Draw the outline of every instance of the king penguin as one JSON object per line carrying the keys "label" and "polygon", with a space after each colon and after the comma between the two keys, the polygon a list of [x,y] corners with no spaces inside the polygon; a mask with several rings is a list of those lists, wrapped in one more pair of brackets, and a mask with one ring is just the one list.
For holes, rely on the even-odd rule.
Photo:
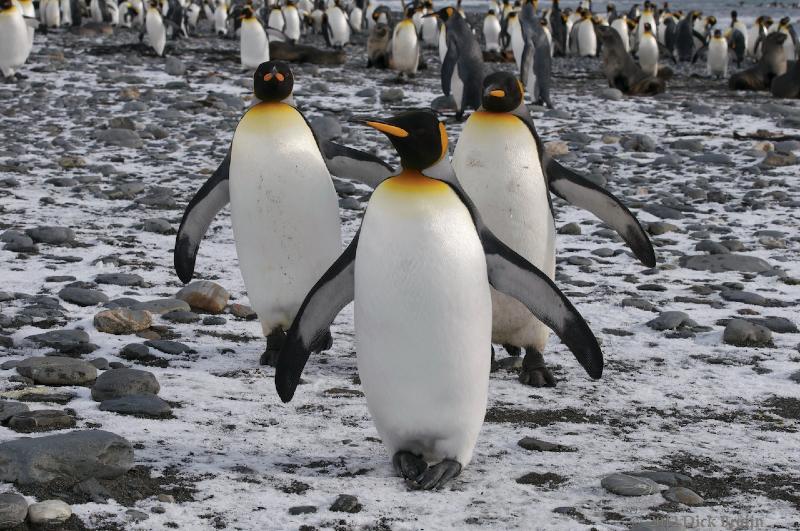
{"label": "king penguin", "polygon": [[339,0],[335,0],[335,4],[327,9],[323,21],[323,31],[327,44],[336,49],[340,49],[349,43],[350,35],[350,28],[348,20],[341,6]]}
{"label": "king penguin", "polygon": [[480,90],[481,82],[484,76],[484,65],[482,53],[477,39],[464,18],[454,7],[448,7],[426,16],[437,16],[443,21],[446,32],[446,43],[447,51],[441,66],[441,77],[442,89],[445,96],[452,95],[456,108],[456,120],[462,120],[465,108],[477,109],[480,104]]}
{"label": "king penguin", "polygon": [[[566,168],[545,154],[539,137],[523,100],[523,90],[519,81],[511,73],[495,72],[483,81],[482,106],[465,123],[454,152],[453,165],[457,178],[475,204],[485,223],[495,235],[552,279],[555,271],[555,228],[549,191],[571,203],[590,211],[614,228],[623,238],[642,262],[651,267],[655,266],[655,255],[649,239],[636,219],[620,201],[603,189]],[[510,353],[518,355],[520,347],[527,350],[519,380],[533,386],[554,385],[555,381],[544,364],[542,353],[548,338],[548,329],[515,299],[497,291],[493,291],[493,342],[503,344]]]}
{"label": "king penguin", "polygon": [[167,35],[166,30],[161,13],[158,8],[157,0],[150,0],[145,19],[144,33],[142,33],[142,37],[146,33],[150,45],[158,56],[163,56],[165,48]]}
{"label": "king penguin", "polygon": [[391,61],[392,69],[398,72],[401,77],[405,74],[412,76],[416,74],[418,67],[420,55],[420,43],[416,29],[412,19],[413,12],[412,8],[407,8],[406,17],[395,26],[391,43]]}
{"label": "king penguin", "polygon": [[721,30],[716,29],[708,44],[707,65],[707,71],[709,76],[713,76],[717,78],[723,78],[727,77],[728,64],[729,60],[728,42],[723,36]]}
{"label": "king penguin", "polygon": [[484,19],[482,26],[485,45],[485,51],[499,53],[501,52],[500,36],[501,32],[501,26],[499,20],[496,15],[494,10],[489,10]]}
{"label": "king penguin", "polygon": [[492,324],[491,287],[517,299],[556,331],[593,379],[602,376],[603,354],[586,322],[549,277],[501,242],[490,230],[454,176],[448,158],[447,133],[432,111],[411,111],[389,119],[365,119],[366,124],[386,134],[399,154],[403,171],[384,181],[372,194],[359,231],[343,254],[338,258],[307,295],[279,355],[275,383],[281,400],[291,400],[312,348],[344,306],[354,300],[356,359],[367,405],[378,432],[391,457],[397,473],[414,489],[438,489],[458,475],[471,459],[486,411],[490,365],[486,353],[490,345]]}
{"label": "king penguin", "polygon": [[241,62],[243,67],[250,68],[256,68],[262,63],[269,61],[269,42],[263,27],[260,22],[255,16],[253,10],[250,6],[244,6],[242,13],[242,25],[240,31]]}
{"label": "king penguin", "polygon": [[294,106],[292,94],[294,78],[287,64],[272,60],[259,66],[254,75],[254,93],[259,102],[247,111],[238,124],[227,155],[212,176],[191,200],[184,214],[176,240],[174,262],[176,271],[183,282],[191,281],[199,244],[215,215],[230,201],[233,228],[240,268],[251,304],[258,316],[267,342],[267,349],[261,359],[262,364],[272,363],[304,296],[341,250],[338,199],[328,170],[344,177],[358,177],[359,167],[370,175],[387,177],[393,169],[374,157],[330,142],[319,143],[305,118]]}
{"label": "king penguin", "polygon": [[25,63],[29,52],[28,33],[27,26],[24,18],[21,9],[14,4],[13,0],[0,0],[0,69],[4,77],[8,78],[14,75],[17,69]]}
{"label": "king penguin", "polygon": [[658,73],[659,63],[659,44],[656,37],[653,32],[650,22],[645,23],[644,31],[639,34],[638,57],[640,66],[643,72],[649,76],[656,77]]}

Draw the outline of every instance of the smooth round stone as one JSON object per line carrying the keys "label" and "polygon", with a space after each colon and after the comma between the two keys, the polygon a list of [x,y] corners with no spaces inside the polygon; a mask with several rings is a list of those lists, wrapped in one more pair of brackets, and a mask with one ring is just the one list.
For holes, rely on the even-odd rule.
{"label": "smooth round stone", "polygon": [[659,492],[659,487],[657,483],[647,478],[636,477],[624,474],[616,473],[605,477],[601,481],[601,485],[610,492],[623,496],[644,496],[653,494]]}
{"label": "smooth round stone", "polygon": [[12,528],[23,523],[26,517],[28,510],[28,503],[24,497],[15,493],[2,493],[0,496],[0,529],[5,529]]}
{"label": "smooth round stone", "polygon": [[152,373],[136,369],[122,368],[106,371],[98,377],[92,389],[92,398],[96,401],[104,401],[125,396],[148,394],[154,395],[159,392],[160,387],[155,377]]}
{"label": "smooth round stone", "polygon": [[636,523],[629,528],[629,531],[686,531],[685,527],[681,522],[672,520],[657,520],[655,521],[647,521]]}
{"label": "smooth round stone", "polygon": [[29,433],[72,428],[77,424],[75,418],[61,410],[35,410],[20,413],[10,418],[8,422],[8,427],[16,432],[25,433]]}
{"label": "smooth round stone", "polygon": [[103,411],[109,411],[125,415],[131,415],[158,418],[170,416],[172,411],[170,405],[162,399],[154,395],[131,395],[104,401],[100,403],[99,409]]}
{"label": "smooth round stone", "polygon": [[0,400],[0,424],[5,423],[9,419],[18,414],[29,411],[29,407],[25,403],[13,401]]}
{"label": "smooth round stone", "polygon": [[81,306],[92,306],[108,302],[109,298],[102,292],[98,290],[73,287],[66,287],[59,292],[59,297],[65,301]]}
{"label": "smooth round stone", "polygon": [[89,383],[95,380],[97,376],[97,371],[96,367],[85,361],[68,357],[50,356],[48,357],[36,357],[28,358],[17,364],[16,369],[20,375],[30,378],[37,384],[52,385],[81,385]]}
{"label": "smooth round stone", "polygon": [[669,501],[679,503],[690,506],[701,506],[704,502],[703,498],[689,488],[677,486],[679,487],[672,487],[662,493],[664,498]]}
{"label": "smooth round stone", "polygon": [[72,514],[71,506],[60,500],[47,500],[42,502],[31,504],[28,509],[28,518],[32,524],[43,524],[50,525],[65,522]]}

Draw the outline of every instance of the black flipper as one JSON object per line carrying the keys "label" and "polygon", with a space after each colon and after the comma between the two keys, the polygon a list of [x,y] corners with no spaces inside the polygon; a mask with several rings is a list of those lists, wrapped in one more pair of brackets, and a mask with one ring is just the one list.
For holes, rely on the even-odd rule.
{"label": "black flipper", "polygon": [[[450,34],[448,34],[447,41],[447,51],[441,67],[441,75],[442,91],[445,96],[449,96],[451,92],[451,82],[453,74],[457,65],[457,58],[458,54],[455,39],[450,38]],[[461,102],[456,102],[457,108],[461,108]]]}
{"label": "black flipper", "polygon": [[[519,77],[526,89],[528,89],[530,83],[529,74],[533,73],[535,48],[530,40],[526,40],[522,55],[522,59],[520,65],[520,72]],[[532,86],[530,89],[531,94],[535,93]]]}
{"label": "black flipper", "polygon": [[214,173],[195,195],[191,200],[184,213],[176,239],[174,254],[174,266],[177,273],[182,282],[187,283],[192,279],[196,257],[200,242],[216,214],[230,202],[229,188],[229,170],[231,157],[230,149],[227,155]]}
{"label": "black flipper", "polygon": [[587,210],[613,227],[616,232],[622,237],[640,261],[649,267],[654,267],[656,263],[655,253],[650,240],[636,218],[622,202],[606,190],[569,169],[563,166],[554,159],[546,156],[545,173],[548,179],[549,189],[559,197],[574,205]]}
{"label": "black flipper", "polygon": [[355,260],[359,234],[357,233],[347,248],[323,275],[309,292],[294,319],[279,355],[275,375],[275,383],[278,394],[284,403],[291,400],[299,383],[302,372],[315,344],[325,334],[340,311],[354,299],[354,280]]}
{"label": "black flipper", "polygon": [[597,379],[601,377],[603,369],[603,354],[595,337],[588,325],[578,311],[547,275],[534,266],[503,243],[486,227],[479,222],[475,222],[486,256],[489,282],[495,289],[516,299],[527,307],[536,318],[553,330],[571,351],[590,377]]}
{"label": "black flipper", "polygon": [[691,64],[694,64],[697,60],[702,52],[708,49],[708,48],[707,44],[705,44],[699,48],[695,53],[692,59]]}
{"label": "black flipper", "polygon": [[486,258],[489,283],[497,290],[518,300],[539,320],[554,331],[592,378],[597,379],[601,377],[603,368],[603,354],[595,337],[588,325],[578,311],[548,276],[499,240],[483,222],[477,208],[460,185],[449,163],[445,163],[423,170],[424,175],[441,180],[449,185],[456,193],[470,212],[483,247]]}
{"label": "black flipper", "polygon": [[320,149],[329,172],[338,177],[356,180],[369,186],[374,189],[385,179],[396,173],[392,167],[379,158],[366,152],[341,145],[328,140],[320,141]]}
{"label": "black flipper", "polygon": [[661,54],[665,55],[671,59],[674,64],[677,64],[677,61],[674,55],[671,50],[663,44],[662,43],[657,41],[659,50]]}

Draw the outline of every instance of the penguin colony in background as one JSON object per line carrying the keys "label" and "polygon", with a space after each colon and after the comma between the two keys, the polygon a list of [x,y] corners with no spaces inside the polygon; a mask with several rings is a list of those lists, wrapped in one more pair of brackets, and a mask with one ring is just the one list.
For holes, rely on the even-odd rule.
{"label": "penguin colony in background", "polygon": [[[200,244],[214,217],[229,204],[240,267],[250,302],[260,321],[267,345],[259,363],[275,366],[275,386],[282,401],[292,400],[310,355],[332,347],[331,323],[347,303],[354,302],[357,364],[368,407],[397,473],[414,489],[441,489],[470,462],[484,417],[495,343],[514,355],[525,353],[519,381],[530,386],[556,385],[543,357],[550,330],[560,338],[591,378],[600,379],[605,361],[597,339],[580,313],[555,284],[555,232],[551,193],[596,215],[619,234],[642,264],[654,268],[657,259],[646,233],[622,201],[546,154],[525,100],[551,107],[551,60],[567,55],[601,58],[608,83],[635,94],[663,91],[661,58],[693,62],[705,54],[708,75],[726,78],[731,55],[740,67],[748,60],[755,64],[730,76],[731,89],[772,90],[782,97],[800,96],[796,35],[789,20],[759,17],[750,29],[733,12],[727,29],[698,11],[679,12],[647,2],[624,13],[609,3],[605,16],[592,12],[590,0],[583,0],[574,11],[555,0],[546,9],[529,0],[516,4],[491,0],[482,23],[473,28],[458,4],[437,9],[431,1],[414,2],[399,13],[368,1],[285,0],[228,5],[227,0],[90,0],[42,0],[38,20],[32,0],[0,0],[0,66],[5,77],[15,76],[30,54],[36,26],[78,25],[85,19],[138,29],[156,55],[164,56],[169,39],[193,37],[202,17],[219,37],[240,39],[242,66],[253,70],[255,104],[244,113],[235,130],[226,157],[187,205],[175,242],[174,267],[183,283],[192,280]],[[368,66],[393,69],[405,79],[418,74],[424,48],[435,49],[440,60],[442,93],[453,98],[457,121],[467,119],[453,150],[445,124],[431,110],[411,110],[392,116],[360,117],[355,122],[383,133],[399,155],[400,169],[362,151],[317,138],[293,98],[294,76],[288,63],[270,60],[270,40],[297,44],[309,33],[321,34],[330,48],[346,50],[353,32],[367,31]],[[338,202],[330,175],[358,180],[374,188],[358,232],[343,253]],[[490,72],[485,59],[500,56],[515,60],[516,73]]]}

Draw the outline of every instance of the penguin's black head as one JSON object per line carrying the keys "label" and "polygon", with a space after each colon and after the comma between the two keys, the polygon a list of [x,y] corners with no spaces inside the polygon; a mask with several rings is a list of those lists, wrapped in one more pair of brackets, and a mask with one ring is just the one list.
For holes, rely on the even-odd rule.
{"label": "penguin's black head", "polygon": [[720,29],[716,29],[714,32],[713,37],[718,39],[722,38],[722,32]]}
{"label": "penguin's black head", "polygon": [[13,0],[0,0],[0,10],[5,11],[12,8],[13,6]]}
{"label": "penguin's black head", "polygon": [[416,11],[414,7],[407,7],[405,13],[406,18],[411,19]]}
{"label": "penguin's black head", "polygon": [[510,112],[516,109],[522,103],[523,93],[522,85],[519,81],[513,74],[506,72],[496,72],[486,77],[483,82],[482,105],[488,112]]}
{"label": "penguin's black head", "polygon": [[435,113],[430,110],[411,110],[387,119],[370,118],[357,120],[385,134],[394,146],[401,158],[401,164],[404,169],[421,171],[434,165],[447,154],[448,146],[447,134],[444,125],[438,119]]}
{"label": "penguin's black head", "polygon": [[245,6],[242,10],[241,18],[244,19],[248,19],[252,17],[254,13],[253,8],[249,5],[245,5]]}
{"label": "penguin's black head", "polygon": [[738,15],[737,11],[736,10],[732,10],[734,11],[731,11],[731,18],[733,22],[737,21]]}
{"label": "penguin's black head", "polygon": [[494,9],[489,9],[487,13],[487,15],[495,15],[495,13]]}
{"label": "penguin's black head", "polygon": [[781,19],[780,19],[779,23],[780,27],[786,27],[789,25],[790,21],[790,17],[785,17]]}
{"label": "penguin's black head", "polygon": [[281,61],[268,61],[259,66],[254,75],[254,92],[256,97],[260,100],[266,102],[278,102],[284,100],[292,94],[293,86],[293,74],[288,64]]}
{"label": "penguin's black head", "polygon": [[453,16],[458,12],[452,7],[447,7],[439,10],[434,13],[424,16],[436,16],[442,20],[442,22],[446,22]]}

